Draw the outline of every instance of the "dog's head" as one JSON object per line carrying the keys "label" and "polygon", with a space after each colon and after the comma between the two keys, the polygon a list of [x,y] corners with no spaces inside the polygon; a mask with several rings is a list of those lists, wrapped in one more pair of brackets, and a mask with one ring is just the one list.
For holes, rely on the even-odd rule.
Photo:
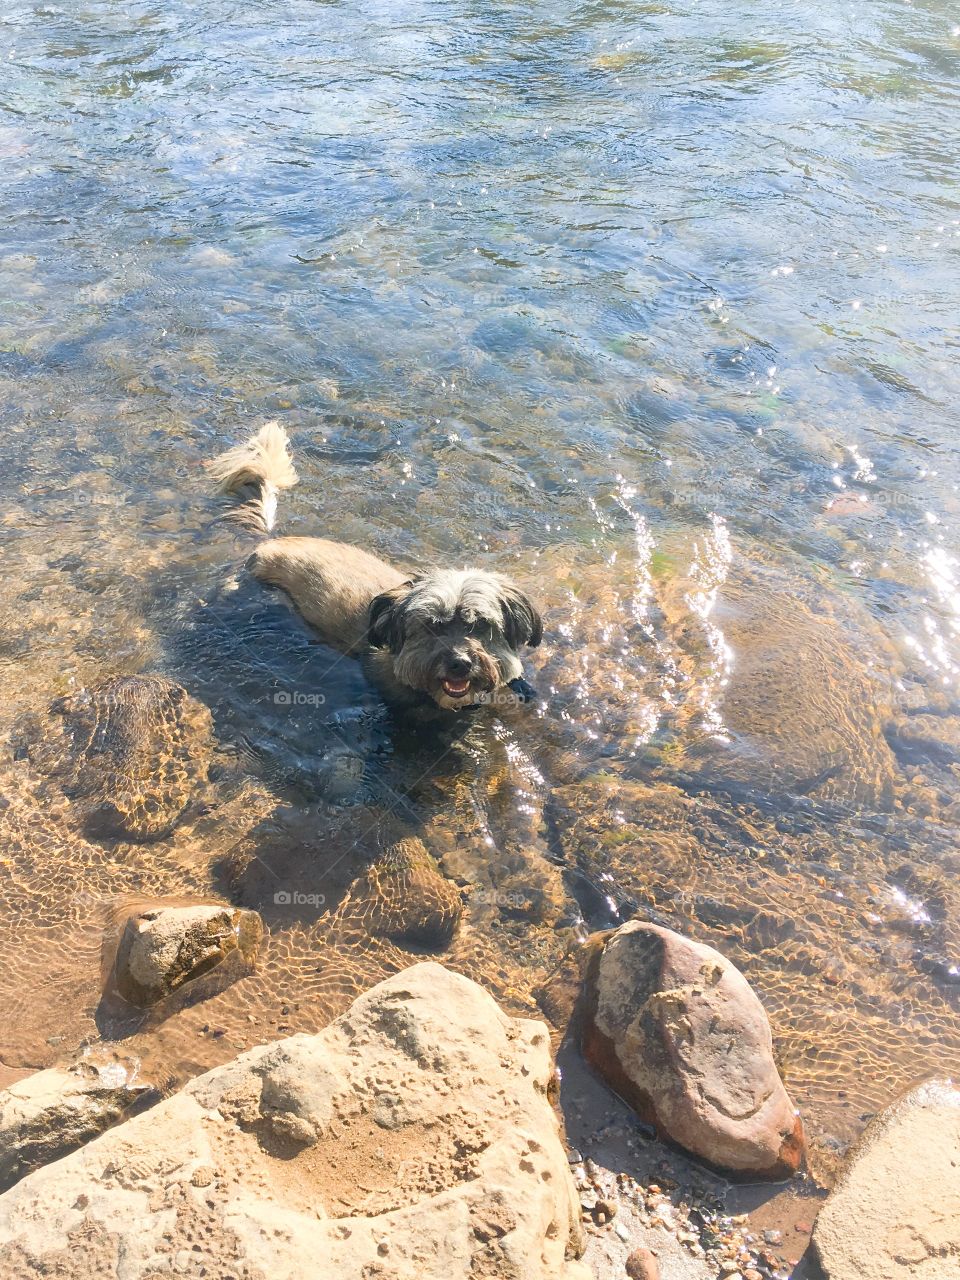
{"label": "dog's head", "polygon": [[376,597],[370,605],[368,639],[371,647],[390,650],[395,678],[403,685],[427,694],[443,709],[458,710],[481,701],[499,687],[521,677],[520,648],[539,644],[543,635],[540,615],[526,595],[504,576],[476,570],[439,570],[416,578]]}

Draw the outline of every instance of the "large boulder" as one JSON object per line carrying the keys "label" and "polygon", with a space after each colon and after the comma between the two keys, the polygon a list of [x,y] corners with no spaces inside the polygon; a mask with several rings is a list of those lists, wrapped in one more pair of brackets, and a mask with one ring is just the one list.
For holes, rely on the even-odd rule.
{"label": "large boulder", "polygon": [[130,1004],[144,1008],[156,1003],[182,986],[230,960],[246,971],[254,964],[263,935],[262,921],[256,912],[219,905],[198,904],[186,906],[161,906],[129,917],[121,935],[114,967],[114,978],[117,990]]}
{"label": "large boulder", "polygon": [[0,1190],[4,1190],[31,1171],[72,1151],[102,1133],[154,1092],[138,1078],[136,1064],[90,1055],[69,1067],[47,1069],[27,1076],[0,1092]]}
{"label": "large boulder", "polygon": [[948,1081],[929,1081],[911,1090],[873,1120],[851,1154],[835,1188],[818,1215],[813,1234],[814,1248],[828,1280],[862,1280],[867,1265],[871,1280],[955,1280],[960,1274],[960,1089]]}
{"label": "large boulder", "polygon": [[802,1123],[781,1081],[773,1056],[771,1031],[764,1010],[743,975],[717,951],[653,924],[634,920],[608,935],[590,962],[584,995],[583,1050],[588,1061],[659,1133],[708,1163],[741,1177],[784,1178],[797,1171],[804,1157]]}
{"label": "large boulder", "polygon": [[55,1274],[63,1280],[122,1274],[125,1280],[170,1273],[298,1280],[322,1273],[329,1280],[480,1280],[589,1280],[589,1271],[573,1259],[582,1251],[579,1204],[547,1091],[552,1072],[548,1032],[540,1022],[508,1018],[479,986],[433,962],[408,968],[360,997],[342,1017],[316,1036],[300,1035],[252,1050],[60,1161],[33,1173],[0,1198],[0,1271],[5,1277]]}

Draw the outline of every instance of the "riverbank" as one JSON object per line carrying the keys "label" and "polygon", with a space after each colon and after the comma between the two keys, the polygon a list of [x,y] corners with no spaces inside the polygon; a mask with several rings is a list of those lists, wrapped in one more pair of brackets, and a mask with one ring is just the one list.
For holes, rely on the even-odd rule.
{"label": "riverbank", "polygon": [[[943,1256],[927,1274],[946,1280],[960,1244],[949,1206],[960,1193],[952,1144],[960,1130],[960,1093],[946,1085],[916,1092],[872,1127],[826,1208],[812,1178],[799,1176],[784,1188],[754,1185],[739,1189],[668,1147],[591,1073],[568,1037],[555,1066],[545,1023],[507,1018],[481,988],[433,963],[415,965],[369,991],[325,1031],[253,1049],[162,1100],[142,1100],[127,1116],[103,1108],[108,1071],[0,1095],[0,1130],[5,1153],[18,1148],[33,1164],[0,1197],[0,1275],[17,1280],[55,1269],[58,1276],[117,1275],[136,1280],[157,1274],[301,1277],[322,1257],[330,1280],[383,1276],[396,1280],[487,1276],[494,1280],[811,1280],[854,1280],[867,1250],[883,1280],[906,1280],[915,1273],[902,1243]],[[897,1178],[900,1206],[892,1205],[882,1179]],[[896,1174],[885,1164],[884,1145],[899,1152]],[[94,1123],[84,1136],[77,1127],[81,1115]],[[112,1101],[123,1091],[114,1072]],[[818,1245],[805,1251],[812,1228]]]}

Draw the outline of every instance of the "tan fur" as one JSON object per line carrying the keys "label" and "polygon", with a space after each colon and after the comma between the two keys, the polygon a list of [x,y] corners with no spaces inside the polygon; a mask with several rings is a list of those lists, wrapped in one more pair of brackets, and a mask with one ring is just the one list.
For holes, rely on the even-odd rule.
{"label": "tan fur", "polygon": [[258,548],[248,560],[248,568],[258,580],[280,588],[288,594],[299,612],[325,641],[342,652],[359,656],[366,648],[368,609],[374,597],[407,581],[407,576],[373,555],[351,545],[313,537],[285,537],[270,540]]}
{"label": "tan fur", "polygon": [[289,452],[288,439],[285,429],[276,422],[268,422],[251,439],[229,450],[206,464],[207,469],[222,494],[244,499],[229,511],[228,519],[259,532],[269,532],[274,526],[279,491],[293,487],[299,479]]}

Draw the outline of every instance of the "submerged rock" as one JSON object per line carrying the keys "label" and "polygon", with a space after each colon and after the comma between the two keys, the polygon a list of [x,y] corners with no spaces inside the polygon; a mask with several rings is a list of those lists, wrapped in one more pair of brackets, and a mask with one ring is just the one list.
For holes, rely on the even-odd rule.
{"label": "submerged rock", "polygon": [[0,1093],[0,1190],[5,1190],[34,1169],[60,1158],[94,1138],[116,1123],[134,1106],[152,1092],[150,1086],[137,1080],[136,1064],[90,1057],[67,1068],[52,1068],[29,1075]]}
{"label": "submerged rock", "polygon": [[117,991],[128,1002],[142,1008],[152,1005],[190,981],[210,972],[230,957],[237,957],[248,966],[253,966],[263,935],[262,921],[256,912],[224,906],[200,904],[182,907],[160,907],[129,918],[121,936],[115,960],[114,974]]}
{"label": "submerged rock", "polygon": [[539,1022],[508,1018],[479,986],[432,963],[411,967],[361,996],[342,1017],[317,1036],[300,1035],[249,1051],[83,1149],[31,1175],[0,1198],[0,1267],[4,1274],[56,1274],[66,1280],[117,1272],[119,1259],[129,1280],[175,1269],[189,1258],[191,1274],[261,1276],[292,1280],[322,1272],[330,1280],[383,1276],[395,1280],[473,1280],[482,1276],[532,1280],[589,1280],[589,1270],[572,1259],[582,1251],[579,1204],[547,1092],[552,1066],[547,1029]]}
{"label": "submerged rock", "polygon": [[462,917],[463,905],[459,888],[443,876],[437,864],[420,839],[408,838],[395,843],[351,888],[349,905],[358,910],[371,933],[388,938],[400,945],[413,945],[431,949],[442,949],[450,943]]}
{"label": "submerged rock", "polygon": [[23,723],[18,736],[18,748],[74,802],[88,836],[151,841],[169,834],[206,778],[212,746],[212,722],[209,710],[189,695],[179,684],[155,675],[120,677],[53,702],[48,719]]}
{"label": "submerged rock", "polygon": [[813,1232],[813,1245],[828,1280],[862,1280],[867,1259],[871,1280],[955,1280],[960,1273],[960,1090],[949,1081],[929,1081],[910,1091],[873,1120],[850,1155],[836,1187],[818,1215]]}
{"label": "submerged rock", "polygon": [[805,1157],[802,1123],[782,1083],[773,1058],[771,1033],[764,1010],[743,975],[718,952],[658,926],[635,920],[610,933],[591,961],[587,980],[582,1038],[585,1057],[614,1089],[665,1136],[699,1158],[741,1177],[784,1178],[797,1171]]}
{"label": "submerged rock", "polygon": [[828,583],[810,577],[803,567],[773,556],[755,544],[734,552],[723,525],[697,547],[688,571],[663,584],[659,597],[677,653],[677,664],[691,682],[678,726],[679,770],[732,790],[776,796],[809,795],[850,808],[891,808],[897,776],[896,760],[883,732],[893,713],[891,699],[896,663],[883,634],[864,609]]}

